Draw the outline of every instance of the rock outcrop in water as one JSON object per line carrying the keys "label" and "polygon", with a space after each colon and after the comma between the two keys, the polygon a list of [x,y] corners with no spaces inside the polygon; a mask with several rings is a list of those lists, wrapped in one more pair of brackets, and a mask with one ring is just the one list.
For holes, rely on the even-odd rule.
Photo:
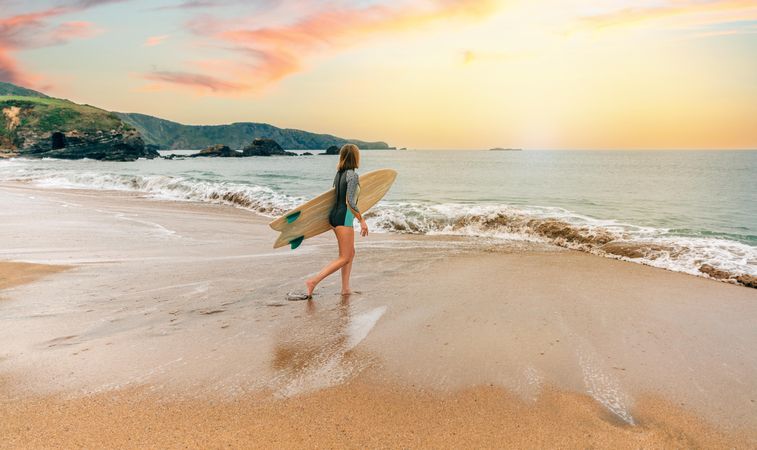
{"label": "rock outcrop in water", "polygon": [[325,152],[321,153],[321,155],[338,155],[340,151],[340,147],[338,147],[334,145],[333,145],[329,147],[328,147]]}
{"label": "rock outcrop in water", "polygon": [[225,145],[217,144],[202,150],[198,153],[190,155],[190,157],[242,157],[243,155],[241,152],[233,150]]}
{"label": "rock outcrop in water", "polygon": [[275,141],[271,139],[255,138],[251,144],[245,147],[242,151],[243,156],[296,156],[295,153],[286,151]]}
{"label": "rock outcrop in water", "polygon": [[247,146],[241,151],[232,150],[229,146],[220,144],[213,145],[195,154],[190,155],[190,157],[241,157],[264,156],[296,156],[296,153],[286,151],[274,141],[270,139],[255,139],[251,144]]}

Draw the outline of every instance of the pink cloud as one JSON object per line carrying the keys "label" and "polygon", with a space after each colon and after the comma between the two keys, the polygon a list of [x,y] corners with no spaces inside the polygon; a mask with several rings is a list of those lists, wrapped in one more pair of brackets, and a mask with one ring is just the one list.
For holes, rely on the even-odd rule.
{"label": "pink cloud", "polygon": [[51,23],[55,18],[101,4],[119,2],[125,0],[80,0],[59,6],[0,18],[0,81],[6,81],[31,87],[39,87],[42,77],[38,75],[27,73],[21,68],[13,57],[14,53],[28,49],[64,44],[72,40],[92,37],[101,31],[93,26],[90,22],[80,21],[69,21],[57,24]]}
{"label": "pink cloud", "polygon": [[[262,89],[290,75],[304,70],[312,60],[358,45],[377,36],[414,30],[445,19],[478,19],[493,13],[499,4],[499,0],[431,0],[421,4],[417,2],[395,2],[392,6],[376,5],[361,7],[339,6],[328,9],[322,8],[303,17],[292,23],[279,26],[261,27],[240,26],[238,21],[221,21],[205,16],[189,23],[187,28],[194,34],[209,38],[241,55],[241,59],[235,62],[238,74],[232,81],[223,81],[235,90],[241,87],[254,90]],[[185,77],[178,84],[186,87]],[[146,78],[155,80],[147,73]],[[203,88],[202,84],[195,87]]]}
{"label": "pink cloud", "polygon": [[157,36],[151,36],[146,39],[143,45],[149,47],[151,47],[159,45],[168,38],[169,38],[169,35],[161,35]]}
{"label": "pink cloud", "polygon": [[166,83],[179,85],[201,91],[209,90],[214,92],[221,91],[233,91],[242,90],[246,88],[245,86],[207,75],[198,74],[186,72],[166,71],[155,71],[144,75],[144,78],[160,83]]}

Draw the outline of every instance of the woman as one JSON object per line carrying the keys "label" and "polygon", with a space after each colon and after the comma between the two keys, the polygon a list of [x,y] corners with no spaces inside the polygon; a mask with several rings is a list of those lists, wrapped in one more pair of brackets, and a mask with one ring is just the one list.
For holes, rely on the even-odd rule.
{"label": "woman", "polygon": [[354,246],[354,219],[357,218],[360,223],[362,236],[368,236],[368,227],[357,206],[359,191],[359,178],[355,170],[359,167],[360,155],[358,147],[352,144],[345,144],[340,151],[334,185],[336,192],[336,200],[330,213],[329,220],[338,241],[339,257],[327,265],[314,277],[306,280],[307,292],[307,297],[310,298],[315,288],[324,278],[341,269],[342,284],[341,295],[347,295],[351,293],[349,281],[355,251]]}

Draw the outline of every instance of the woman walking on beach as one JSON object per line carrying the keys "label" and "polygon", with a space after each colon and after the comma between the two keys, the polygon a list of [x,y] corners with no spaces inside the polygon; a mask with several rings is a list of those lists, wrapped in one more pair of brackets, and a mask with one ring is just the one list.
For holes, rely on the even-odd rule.
{"label": "woman walking on beach", "polygon": [[360,186],[358,174],[354,171],[359,167],[360,155],[358,147],[352,144],[346,144],[340,149],[337,171],[334,181],[334,187],[336,191],[336,199],[329,216],[329,221],[336,236],[338,244],[339,256],[327,265],[314,277],[306,280],[308,298],[312,297],[315,287],[325,278],[340,269],[342,280],[341,295],[347,295],[351,293],[349,279],[355,253],[354,244],[354,219],[357,218],[361,227],[360,236],[368,236],[368,227],[357,206]]}

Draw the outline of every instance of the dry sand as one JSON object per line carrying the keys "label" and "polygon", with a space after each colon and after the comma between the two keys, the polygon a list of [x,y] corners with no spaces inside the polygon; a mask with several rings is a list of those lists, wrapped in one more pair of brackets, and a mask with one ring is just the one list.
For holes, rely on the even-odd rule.
{"label": "dry sand", "polygon": [[232,401],[170,400],[158,399],[147,390],[129,390],[72,399],[38,398],[0,407],[0,434],[5,437],[3,448],[57,447],[114,448],[502,448],[734,448],[749,446],[744,436],[724,433],[684,409],[657,398],[643,398],[638,401],[639,424],[632,426],[618,420],[586,395],[544,388],[536,402],[528,402],[499,387],[479,386],[444,395],[432,392],[384,385],[360,378],[347,384],[287,399],[273,400],[263,396],[243,396]]}
{"label": "dry sand", "polygon": [[352,283],[361,294],[341,299],[337,277],[326,281],[313,302],[285,302],[284,295],[334,255],[333,236],[311,239],[295,252],[270,250],[273,234],[258,216],[230,207],[147,200],[123,193],[45,190],[18,185],[0,186],[0,258],[75,268],[0,292],[0,342],[0,434],[3,447],[329,447],[669,447],[744,448],[757,446],[757,326],[757,291],[647,267],[539,245],[375,234],[359,241]]}

